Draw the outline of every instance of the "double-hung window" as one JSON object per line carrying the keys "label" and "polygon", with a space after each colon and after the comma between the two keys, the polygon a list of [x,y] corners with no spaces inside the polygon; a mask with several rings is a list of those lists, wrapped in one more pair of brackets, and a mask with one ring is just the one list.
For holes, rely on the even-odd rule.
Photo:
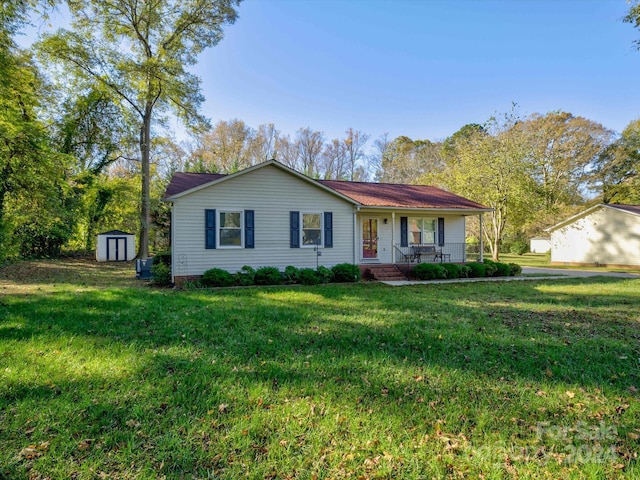
{"label": "double-hung window", "polygon": [[243,243],[243,238],[242,211],[229,211],[219,210],[219,245],[221,248],[228,247],[242,247]]}
{"label": "double-hung window", "polygon": [[313,212],[290,211],[290,248],[311,247],[333,248],[334,239],[333,230],[333,212]]}
{"label": "double-hung window", "polygon": [[254,210],[210,209],[205,209],[205,249],[228,248],[244,248],[251,249],[255,247],[255,214]]}
{"label": "double-hung window", "polygon": [[409,223],[408,227],[409,239],[409,244],[431,244],[436,243],[436,237],[437,232],[436,225],[436,220],[432,218],[409,218]]}
{"label": "double-hung window", "polygon": [[301,213],[302,219],[302,232],[301,230],[302,240],[301,244],[304,246],[322,246],[322,213]]}

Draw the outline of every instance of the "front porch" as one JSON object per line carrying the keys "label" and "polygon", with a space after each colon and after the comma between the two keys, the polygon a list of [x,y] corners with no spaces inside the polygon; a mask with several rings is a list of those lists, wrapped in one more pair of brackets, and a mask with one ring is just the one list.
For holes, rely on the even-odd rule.
{"label": "front porch", "polygon": [[[375,280],[405,280],[409,278],[412,268],[416,265],[422,263],[464,263],[478,260],[477,245],[462,243],[447,243],[443,245],[429,244],[403,246],[399,244],[394,245],[392,261],[385,262],[376,257],[361,259],[359,266],[363,278]],[[376,253],[369,245],[365,245],[362,250]]]}
{"label": "front porch", "polygon": [[465,213],[448,211],[427,212],[423,210],[387,211],[376,211],[369,209],[359,211],[355,217],[356,242],[354,250],[354,260],[361,265],[397,265],[404,271],[409,271],[413,265],[420,263],[463,263],[480,259],[478,255],[473,253],[475,244],[467,244],[466,217]]}

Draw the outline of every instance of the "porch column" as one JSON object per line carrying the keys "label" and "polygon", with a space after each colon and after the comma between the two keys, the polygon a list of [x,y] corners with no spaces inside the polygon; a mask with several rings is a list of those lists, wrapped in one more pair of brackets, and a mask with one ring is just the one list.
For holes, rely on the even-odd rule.
{"label": "porch column", "polygon": [[360,264],[358,252],[359,254],[358,242],[359,244],[358,237],[358,232],[357,217],[358,207],[354,207],[353,216],[353,251],[354,258],[353,264],[356,265]]}
{"label": "porch column", "polygon": [[484,240],[483,229],[483,214],[479,214],[479,232],[480,230],[479,239],[479,246],[480,250],[479,255],[479,262],[483,262],[484,258],[483,257],[484,243],[483,238]]}
{"label": "porch column", "polygon": [[391,220],[391,229],[392,227],[391,237],[392,243],[391,241],[392,260],[392,264],[396,265],[395,252],[395,211],[392,211]]}

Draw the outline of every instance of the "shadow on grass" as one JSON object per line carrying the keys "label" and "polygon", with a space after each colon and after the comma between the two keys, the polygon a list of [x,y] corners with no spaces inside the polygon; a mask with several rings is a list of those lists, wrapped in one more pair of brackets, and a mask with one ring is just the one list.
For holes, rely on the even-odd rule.
{"label": "shadow on grass", "polygon": [[[587,280],[562,280],[559,289],[541,292],[536,284],[497,284],[477,286],[459,285],[423,287],[396,290],[377,285],[360,285],[341,287],[250,289],[187,292],[115,290],[60,294],[56,296],[13,300],[10,305],[0,306],[0,339],[18,341],[38,337],[89,336],[107,345],[117,342],[137,345],[143,348],[190,347],[233,359],[238,365],[263,360],[296,360],[311,355],[329,362],[335,357],[363,360],[389,360],[433,365],[493,377],[504,377],[505,373],[526,380],[562,381],[582,385],[599,385],[623,391],[639,383],[637,366],[626,360],[639,357],[640,327],[634,307],[639,300],[624,294],[567,292],[565,287],[620,283],[618,279],[591,279]],[[282,373],[280,381],[294,378],[297,367],[293,361],[288,373]],[[612,371],[617,372],[617,378],[612,381]]]}
{"label": "shadow on grass", "polygon": [[[557,281],[415,286],[399,289],[378,285],[228,289],[178,292],[142,289],[111,289],[9,297],[0,304],[0,341],[11,346],[0,357],[25,370],[0,385],[0,416],[7,426],[0,428],[0,437],[12,445],[20,438],[15,426],[21,420],[39,424],[34,436],[51,437],[51,428],[73,438],[72,443],[59,443],[56,456],[90,463],[90,454],[76,451],[85,439],[104,438],[99,450],[110,454],[108,461],[87,447],[97,464],[147,462],[146,470],[171,475],[230,470],[238,474],[236,456],[256,467],[269,450],[281,448],[284,434],[331,436],[341,453],[327,460],[334,469],[344,463],[342,456],[353,442],[363,449],[369,428],[373,437],[393,436],[393,443],[421,442],[417,434],[438,437],[439,421],[451,432],[468,432],[490,443],[496,431],[505,430],[508,435],[527,435],[512,417],[527,424],[563,418],[583,419],[574,404],[567,412],[567,399],[546,401],[538,390],[557,387],[560,391],[586,389],[585,395],[631,399],[630,388],[637,387],[640,331],[636,309],[639,290],[627,287],[634,281],[603,278]],[[594,400],[584,418],[620,418],[619,403],[605,406]],[[322,457],[322,448],[288,453],[310,468],[313,456]],[[439,465],[421,468],[433,476],[441,476],[448,460]],[[402,426],[390,433],[388,424]],[[16,462],[14,472],[26,467]],[[270,474],[266,465],[260,478]],[[626,424],[638,428],[637,420]]]}

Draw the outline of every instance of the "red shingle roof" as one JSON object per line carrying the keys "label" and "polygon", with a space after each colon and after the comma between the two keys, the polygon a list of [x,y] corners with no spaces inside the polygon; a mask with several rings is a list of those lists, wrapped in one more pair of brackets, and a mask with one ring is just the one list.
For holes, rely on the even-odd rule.
{"label": "red shingle roof", "polygon": [[181,172],[176,172],[173,176],[165,192],[165,198],[172,196],[221,178],[225,176],[224,174],[189,173]]}
{"label": "red shingle roof", "polygon": [[418,185],[337,181],[331,180],[319,180],[322,184],[338,192],[355,200],[364,206],[410,208],[459,209],[487,209],[487,207],[460,196],[432,186]]}
{"label": "red shingle roof", "polygon": [[[324,180],[319,180],[318,183],[344,196],[352,199],[363,206],[380,207],[446,209],[458,209],[489,210],[485,206],[439,188],[425,185],[415,185]],[[165,194],[165,199],[227,176],[223,174],[211,174],[178,172],[174,174]],[[310,183],[317,181],[309,178]]]}

